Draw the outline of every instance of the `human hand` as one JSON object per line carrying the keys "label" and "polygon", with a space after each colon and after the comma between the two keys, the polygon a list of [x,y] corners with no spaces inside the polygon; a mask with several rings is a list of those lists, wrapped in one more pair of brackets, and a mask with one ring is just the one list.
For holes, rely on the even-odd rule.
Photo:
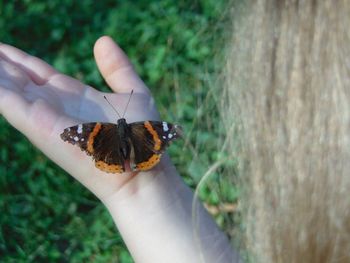
{"label": "human hand", "polygon": [[[132,176],[130,172],[125,174],[107,174],[95,168],[94,161],[78,148],[62,141],[59,135],[67,127],[84,122],[104,121],[116,123],[118,116],[102,97],[106,95],[113,106],[122,114],[131,91],[135,90],[125,117],[128,122],[147,120],[158,120],[159,116],[149,91],[143,82],[139,79],[126,55],[109,37],[102,37],[95,44],[94,53],[97,64],[104,78],[115,93],[103,93],[76,80],[60,73],[43,61],[8,45],[0,44],[0,113],[17,129],[21,132],[50,158],[83,184],[102,200],[106,199],[131,182],[137,185],[138,177]],[[143,181],[157,171],[159,167],[151,172],[146,172]],[[161,165],[168,162],[163,160]]]}
{"label": "human hand", "polygon": [[[108,94],[100,92],[70,77],[61,74],[43,61],[8,45],[0,44],[0,113],[17,129],[50,158],[78,180],[103,201],[113,218],[128,247],[136,262],[197,262],[204,258],[209,262],[233,262],[233,255],[227,238],[217,227],[201,205],[192,207],[193,193],[184,183],[165,155],[158,166],[135,177],[131,173],[119,174],[107,174],[95,168],[94,162],[77,147],[62,141],[60,135],[65,128],[84,122],[102,121],[115,122],[119,118],[103,98],[104,94],[119,112],[123,112],[131,91],[135,91],[125,116],[128,122],[147,120],[155,120],[159,118],[149,91],[138,77],[126,56],[116,44],[108,37],[102,37],[95,44],[94,52],[97,64],[104,78],[114,92]],[[198,220],[193,224],[192,214],[197,214]],[[199,247],[198,240],[204,240]],[[193,235],[196,231],[198,241]]]}

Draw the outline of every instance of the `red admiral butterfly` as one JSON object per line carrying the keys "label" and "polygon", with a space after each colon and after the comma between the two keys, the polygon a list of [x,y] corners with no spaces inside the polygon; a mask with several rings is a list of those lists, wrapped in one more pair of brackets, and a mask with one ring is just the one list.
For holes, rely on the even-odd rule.
{"label": "red admiral butterfly", "polygon": [[[133,171],[140,171],[149,170],[159,163],[162,154],[171,141],[181,136],[182,131],[180,126],[171,124],[166,122],[154,121],[135,122],[128,124],[124,118],[116,111],[120,118],[116,124],[112,123],[102,123],[98,122],[92,123],[85,123],[70,127],[65,129],[61,135],[62,140],[78,146],[95,160],[95,166],[102,171],[109,173],[121,173],[125,171],[125,161],[130,161],[130,166]],[[131,92],[127,106],[133,93]],[[126,108],[123,115],[124,116]]]}

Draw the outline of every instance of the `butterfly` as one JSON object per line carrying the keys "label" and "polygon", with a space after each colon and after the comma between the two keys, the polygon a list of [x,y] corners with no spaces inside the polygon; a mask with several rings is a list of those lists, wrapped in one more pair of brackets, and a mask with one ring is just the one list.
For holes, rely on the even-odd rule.
{"label": "butterfly", "polygon": [[[121,117],[116,123],[97,122],[85,123],[80,124],[64,129],[60,136],[62,140],[77,146],[88,155],[94,159],[96,167],[102,171],[109,173],[121,173],[125,172],[125,162],[129,161],[131,170],[136,171],[145,171],[150,169],[159,163],[162,155],[170,142],[182,136],[182,128],[178,125],[176,125],[162,121],[153,121],[149,120],[139,122],[127,123],[125,118]],[[128,103],[129,104],[132,93],[131,91]],[[107,101],[120,116],[118,113],[105,97]]]}

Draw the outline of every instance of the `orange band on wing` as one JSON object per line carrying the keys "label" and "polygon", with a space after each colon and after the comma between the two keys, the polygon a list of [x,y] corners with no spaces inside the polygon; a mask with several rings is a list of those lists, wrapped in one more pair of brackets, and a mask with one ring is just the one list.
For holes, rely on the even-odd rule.
{"label": "orange band on wing", "polygon": [[161,146],[161,141],[157,133],[153,128],[150,122],[149,121],[145,121],[144,125],[149,132],[150,132],[153,137],[154,143],[155,141],[154,149],[155,151],[159,151]]}
{"label": "orange band on wing", "polygon": [[101,170],[108,173],[122,173],[124,172],[124,168],[120,165],[108,164],[102,161],[96,161],[95,164],[96,167]]}
{"label": "orange band on wing", "polygon": [[140,163],[136,165],[136,169],[141,170],[148,170],[155,166],[160,160],[161,154],[155,154],[151,156],[147,161]]}
{"label": "orange band on wing", "polygon": [[93,130],[90,134],[87,142],[87,150],[91,155],[94,151],[93,145],[94,141],[94,140],[96,136],[99,132],[101,129],[101,123],[96,123],[96,124]]}

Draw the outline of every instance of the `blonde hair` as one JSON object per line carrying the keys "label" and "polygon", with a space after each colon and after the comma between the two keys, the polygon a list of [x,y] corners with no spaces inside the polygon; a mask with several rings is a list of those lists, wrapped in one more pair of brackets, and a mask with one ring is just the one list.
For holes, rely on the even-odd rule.
{"label": "blonde hair", "polygon": [[234,158],[240,159],[240,175],[243,180],[244,197],[242,203],[246,233],[247,248],[255,262],[350,262],[350,62],[350,0],[251,0],[234,6],[234,35],[231,43],[227,69],[227,107],[224,111],[232,114],[226,116],[225,123],[234,125],[239,131],[239,136],[232,136],[231,142]]}

